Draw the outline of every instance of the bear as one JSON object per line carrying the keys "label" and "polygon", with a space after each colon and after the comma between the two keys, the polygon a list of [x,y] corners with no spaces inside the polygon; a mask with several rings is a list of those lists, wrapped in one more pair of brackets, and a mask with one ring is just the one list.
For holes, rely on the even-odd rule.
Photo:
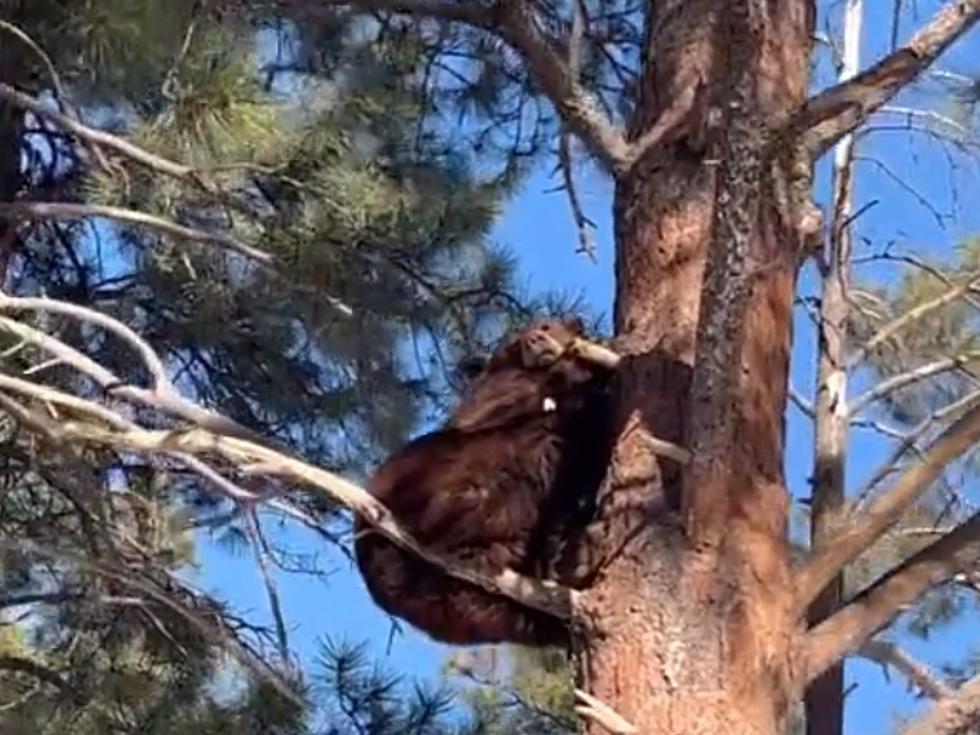
{"label": "bear", "polygon": [[[563,543],[572,530],[582,528],[593,516],[596,492],[603,479],[611,455],[610,402],[613,371],[565,353],[566,348],[585,331],[579,319],[541,321],[519,332],[490,358],[468,386],[462,401],[441,429],[416,438],[377,469],[366,488],[420,544],[449,560],[456,560],[491,575],[506,568],[541,579],[553,578]],[[369,593],[381,608],[441,642],[460,645],[511,643],[538,646],[568,645],[568,629],[563,620],[456,578],[393,543],[361,520],[355,520],[355,557]]]}

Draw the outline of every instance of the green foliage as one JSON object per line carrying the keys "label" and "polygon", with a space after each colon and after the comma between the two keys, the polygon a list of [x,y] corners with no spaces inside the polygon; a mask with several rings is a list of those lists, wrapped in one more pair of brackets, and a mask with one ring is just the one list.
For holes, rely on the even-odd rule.
{"label": "green foliage", "polygon": [[[63,90],[86,124],[107,129],[156,154],[194,167],[191,175],[173,176],[63,135],[59,129],[17,117],[2,120],[28,154],[19,188],[26,199],[128,208],[210,234],[212,242],[192,241],[107,219],[42,221],[25,230],[3,277],[13,294],[45,294],[109,313],[143,336],[165,362],[177,386],[188,396],[330,468],[357,475],[443,411],[455,388],[458,360],[493,347],[505,331],[539,311],[562,313],[578,305],[550,294],[531,299],[517,287],[515,258],[489,243],[489,231],[527,167],[521,156],[511,156],[495,171],[481,165],[472,137],[452,135],[444,123],[446,97],[416,71],[432,61],[433,48],[395,23],[367,23],[342,12],[314,24],[284,15],[272,3],[134,3],[127,0],[33,0],[3,14],[49,56]],[[0,436],[0,611],[6,622],[0,656],[0,731],[93,732],[303,733],[310,721],[332,714],[339,732],[366,726],[373,732],[490,732],[530,731],[510,701],[476,705],[463,721],[449,711],[449,694],[413,689],[410,698],[394,698],[395,683],[366,672],[355,652],[327,649],[312,703],[286,698],[284,685],[295,681],[275,633],[186,584],[198,533],[206,529],[236,554],[262,549],[269,560],[268,586],[285,570],[312,571],[303,556],[272,544],[244,523],[243,510],[171,458],[146,460],[107,450],[82,450],[28,433],[5,417]],[[149,378],[130,348],[105,332],[52,316],[42,325],[136,386]],[[96,398],[106,397],[63,365],[47,364],[49,354],[4,338],[2,371]],[[42,55],[5,35],[11,82],[47,102],[57,86]],[[286,493],[321,538],[335,539],[345,520],[331,503],[300,488],[250,486],[248,476],[234,478],[252,491]],[[480,115],[489,115],[507,99],[493,88],[512,83],[487,57],[478,95]],[[521,685],[542,708],[561,705],[561,695],[526,671]],[[269,268],[226,247],[231,240],[271,257]]]}

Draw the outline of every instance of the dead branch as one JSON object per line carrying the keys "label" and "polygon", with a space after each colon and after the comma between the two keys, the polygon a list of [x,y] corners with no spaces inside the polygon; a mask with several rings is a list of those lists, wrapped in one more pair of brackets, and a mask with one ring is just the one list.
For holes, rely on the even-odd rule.
{"label": "dead branch", "polygon": [[959,688],[954,695],[938,702],[925,714],[902,729],[900,735],[959,735],[968,731],[971,726],[975,725],[980,714],[980,675],[970,679]]}
{"label": "dead branch", "polygon": [[927,490],[949,464],[961,456],[980,440],[980,406],[975,406],[942,433],[923,453],[920,461],[906,469],[889,490],[872,502],[864,513],[853,518],[842,519],[844,525],[823,543],[815,547],[809,558],[798,571],[796,586],[796,598],[798,609],[803,612],[826,585],[848,564],[874,543],[877,538],[897,521],[908,507]]}
{"label": "dead branch", "polygon": [[581,339],[575,339],[566,352],[570,355],[606,368],[615,369],[621,360],[620,356],[611,350],[596,343]]}
{"label": "dead branch", "polygon": [[781,126],[783,135],[792,140],[802,135],[803,144],[814,159],[820,156],[838,140],[861,125],[869,115],[885,104],[904,87],[913,80],[951,44],[980,19],[980,0],[956,0],[945,7],[903,46],[851,80],[834,86],[809,99]]}
{"label": "dead branch", "polygon": [[194,171],[192,167],[169,160],[145,150],[120,137],[90,127],[44,105],[38,100],[17,90],[8,84],[0,82],[0,98],[13,106],[27,110],[41,118],[51,121],[61,128],[82,140],[113,151],[146,167],[176,178],[186,180],[194,179]]}
{"label": "dead branch", "polygon": [[134,429],[118,431],[79,421],[65,421],[51,428],[62,441],[103,446],[149,454],[167,454],[174,452],[197,456],[216,455],[240,468],[259,467],[261,475],[281,477],[326,492],[337,501],[362,517],[390,540],[455,577],[565,619],[570,616],[570,592],[557,585],[524,577],[509,569],[491,578],[476,571],[446,560],[422,547],[410,534],[399,526],[388,509],[361,488],[338,476],[250,441],[215,434],[203,429],[169,431]]}
{"label": "dead branch", "polygon": [[[181,397],[169,380],[165,368],[150,346],[129,328],[105,314],[69,303],[45,298],[19,298],[0,295],[0,309],[54,312],[96,324],[127,341],[140,355],[154,379],[154,389],[148,390],[119,384],[118,376],[54,337],[12,319],[0,317],[0,328],[14,333],[22,339],[42,347],[106,388],[113,388],[110,394],[184,418],[202,429],[166,431],[145,431],[121,416],[113,416],[92,402],[42,386],[33,392],[34,397],[59,402],[100,420],[51,422],[25,408],[21,411],[0,393],[5,408],[53,439],[65,443],[90,443],[147,453],[176,457],[199,471],[221,491],[241,502],[244,491],[200,462],[202,455],[218,455],[242,471],[256,475],[277,476],[321,489],[377,527],[385,536],[456,577],[563,618],[570,616],[570,593],[565,588],[523,577],[509,569],[491,579],[476,571],[459,567],[423,549],[394,519],[387,509],[361,488],[333,474],[307,464],[257,440],[247,430],[224,432],[221,428],[232,422]],[[607,361],[616,355],[597,345],[585,351]],[[20,388],[23,394],[25,385],[7,380],[7,389]],[[224,443],[234,440],[244,444]]]}
{"label": "dead branch", "polygon": [[954,285],[942,294],[911,309],[884,325],[848,358],[848,367],[852,369],[861,364],[874,349],[893,337],[902,330],[933,312],[940,309],[963,296],[980,283],[980,277],[973,276],[967,279],[961,283]]}
{"label": "dead branch", "polygon": [[806,636],[805,647],[807,681],[812,680],[847,654],[858,651],[867,639],[885,626],[904,609],[930,589],[953,578],[956,574],[976,564],[980,557],[980,512],[954,530],[915,554],[857,595],[852,601],[811,630]]}
{"label": "dead branch", "polygon": [[917,446],[918,441],[935,425],[958,412],[967,408],[980,401],[980,391],[973,391],[962,398],[933,412],[904,436],[888,458],[876,471],[860,491],[856,493],[854,502],[852,506],[853,511],[861,510],[875,487],[890,474],[898,470],[897,464],[904,454]]}
{"label": "dead branch", "polygon": [[576,227],[578,231],[579,246],[575,252],[587,255],[595,263],[597,247],[592,231],[595,227],[595,223],[586,215],[579,196],[574,174],[570,135],[564,132],[560,135],[558,148],[559,168],[562,175],[563,183],[562,187],[565,191]]}
{"label": "dead branch", "polygon": [[10,203],[0,203],[0,216],[15,219],[59,220],[98,217],[150,228],[183,240],[201,243],[212,243],[222,248],[239,254],[264,265],[272,264],[272,255],[222,233],[213,233],[183,225],[150,213],[115,206],[79,203],[19,201]]}
{"label": "dead branch", "polygon": [[[78,113],[69,102],[65,87],[59,74],[51,58],[37,42],[25,31],[15,24],[0,20],[0,28],[14,36],[31,49],[34,54],[39,57],[49,75],[59,109],[65,116],[77,123],[81,123]],[[84,141],[85,146],[100,169],[107,172],[111,171],[111,167],[103,152],[94,141]]]}
{"label": "dead branch", "polygon": [[980,360],[980,352],[970,352],[959,355],[948,357],[928,363],[906,372],[889,377],[863,393],[852,402],[850,413],[855,415],[872,403],[886,397],[899,390],[927,379],[962,367],[972,362]]}
{"label": "dead branch", "polygon": [[184,399],[171,383],[162,364],[148,344],[125,325],[96,311],[65,302],[46,298],[28,298],[9,297],[0,292],[0,311],[5,309],[60,313],[104,327],[130,345],[142,358],[154,381],[151,390],[125,384],[113,373],[63,342],[16,320],[0,316],[0,329],[15,334],[22,339],[45,350],[88,377],[111,396],[167,412],[217,433],[254,438],[254,433],[230,419]]}
{"label": "dead branch", "polygon": [[[272,497],[261,497],[237,485],[198,457],[179,452],[169,452],[165,454],[180,462],[207,481],[217,490],[239,505],[246,505],[250,508],[262,503],[311,528],[318,528],[320,524],[304,512],[280,498]],[[7,375],[0,374],[0,391],[12,392],[42,401],[49,405],[62,406],[96,418],[117,429],[127,430],[140,428],[119,414],[95,402],[65,393],[59,390]],[[6,410],[15,414],[18,420],[51,439],[57,439],[56,424],[37,414],[20,408],[16,403],[12,403],[0,393],[0,403]]]}
{"label": "dead branch", "polygon": [[918,661],[907,652],[891,641],[878,639],[865,642],[858,651],[861,656],[877,663],[886,668],[890,666],[896,669],[924,694],[933,699],[940,700],[952,696],[954,692],[947,684],[933,674],[925,663]]}
{"label": "dead branch", "polygon": [[245,512],[244,516],[248,535],[255,554],[257,566],[260,572],[269,602],[269,606],[275,623],[278,648],[282,663],[286,664],[290,661],[288,635],[280,597],[271,567],[269,548],[265,538],[255,509],[251,508]]}
{"label": "dead branch", "polygon": [[[540,32],[528,4],[515,0],[498,0],[493,5],[447,2],[440,0],[326,0],[325,5],[339,6],[344,5],[377,11],[386,11],[461,23],[493,33],[508,43],[523,57],[534,81],[555,107],[567,126],[579,136],[592,153],[613,172],[622,172],[628,167],[632,153],[621,129],[608,120],[574,78],[568,65],[560,56],[554,44]],[[305,6],[304,0],[283,0],[288,4]]]}

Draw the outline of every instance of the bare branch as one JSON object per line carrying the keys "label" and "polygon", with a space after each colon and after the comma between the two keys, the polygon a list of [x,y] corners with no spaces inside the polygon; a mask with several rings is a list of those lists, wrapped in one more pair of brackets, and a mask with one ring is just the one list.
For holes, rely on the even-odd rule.
{"label": "bare branch", "polygon": [[788,394],[790,399],[802,413],[811,419],[815,419],[815,412],[813,403],[804,396],[794,387],[790,386],[788,389]]}
{"label": "bare branch", "polygon": [[147,389],[126,385],[113,373],[63,342],[40,331],[12,319],[0,317],[0,329],[10,332],[46,350],[81,372],[114,397],[127,400],[152,408],[169,412],[190,422],[218,433],[255,438],[255,433],[228,418],[208,410],[180,396],[167,377],[165,369],[149,345],[122,323],[98,312],[71,303],[44,298],[22,298],[5,296],[0,291],[0,310],[7,308],[60,313],[92,323],[107,329],[132,346],[143,359],[154,380],[154,388]]}
{"label": "bare branch", "polygon": [[[60,405],[92,416],[117,429],[127,430],[140,428],[119,414],[92,401],[74,396],[55,389],[10,376],[0,374],[0,389],[34,398],[51,404]],[[257,495],[244,489],[226,478],[200,458],[179,452],[168,452],[167,455],[181,462],[210,483],[213,487],[236,503],[252,506],[261,502],[310,527],[318,527],[318,522],[294,506],[278,498]],[[17,412],[17,418],[53,439],[57,434],[50,422],[41,422],[39,416]],[[5,401],[4,406],[9,409],[14,408]]]}
{"label": "bare branch", "polygon": [[782,131],[789,138],[803,137],[803,144],[814,158],[819,156],[843,136],[857,128],[872,113],[885,104],[906,85],[912,81],[951,44],[980,19],[980,0],[957,0],[946,6],[902,47],[850,81],[835,85],[805,102],[791,117]]}
{"label": "bare branch", "polygon": [[[327,5],[350,5],[364,9],[402,13],[446,21],[459,22],[496,34],[519,52],[524,59],[534,81],[553,104],[567,126],[578,135],[594,155],[614,172],[624,172],[633,155],[621,129],[608,120],[577,82],[553,45],[539,30],[528,4],[515,0],[500,0],[489,6],[472,3],[457,3],[438,0],[325,0]],[[294,5],[303,0],[286,0]]]}
{"label": "bare branch", "polygon": [[938,702],[926,713],[902,729],[900,735],[960,735],[976,724],[980,711],[980,676],[975,676],[962,685],[954,695]]}
{"label": "bare branch", "polygon": [[153,214],[115,206],[79,203],[19,201],[10,203],[0,203],[0,216],[9,218],[59,220],[99,217],[151,228],[183,240],[204,243],[214,243],[222,248],[235,252],[264,265],[270,265],[273,260],[271,255],[222,233],[212,233],[183,225]]}
{"label": "bare branch", "polygon": [[[0,20],[0,28],[15,36],[32,50],[41,59],[50,77],[59,109],[66,117],[80,124],[78,113],[69,103],[64,85],[51,58],[37,42],[21,28],[9,22]],[[110,171],[111,167],[103,152],[94,141],[84,141],[85,146],[89,151],[99,167],[104,171]]]}
{"label": "bare branch", "polygon": [[245,512],[246,529],[249,535],[269,602],[270,607],[275,623],[279,654],[284,664],[290,661],[288,637],[286,626],[280,598],[271,567],[269,549],[261,529],[260,523],[255,509],[251,508]]}
{"label": "bare branch", "polygon": [[606,368],[615,369],[621,360],[620,356],[611,350],[598,344],[582,339],[575,339],[566,351],[570,355]]}
{"label": "bare branch", "polygon": [[898,469],[897,463],[906,452],[915,447],[917,442],[928,430],[939,422],[954,414],[971,406],[980,400],[980,391],[974,391],[960,399],[935,411],[922,421],[907,434],[895,448],[889,457],[866,483],[863,489],[856,493],[853,510],[861,509],[875,487],[887,476]]}
{"label": "bare branch", "polygon": [[960,368],[972,362],[980,360],[980,352],[970,352],[941,359],[925,364],[907,372],[892,376],[882,381],[859,396],[853,401],[850,411],[852,415],[856,415],[870,404],[887,396],[901,389],[946,372]]}
{"label": "bare branch", "polygon": [[562,175],[564,189],[567,196],[579,237],[579,246],[576,251],[589,257],[592,261],[596,263],[596,243],[592,231],[595,227],[595,223],[586,215],[579,198],[577,186],[575,181],[571,147],[570,135],[564,132],[560,136],[558,150],[559,165]]}
{"label": "bare branch", "polygon": [[46,434],[62,442],[92,444],[145,453],[192,455],[218,455],[240,467],[256,467],[265,475],[281,476],[326,492],[369,522],[388,538],[455,577],[565,619],[570,616],[571,592],[555,584],[524,577],[511,570],[506,570],[492,578],[475,571],[447,561],[425,549],[400,527],[386,508],[363,489],[338,476],[253,442],[214,434],[203,429],[183,431],[149,431],[136,428],[108,430],[96,425],[78,421],[40,422],[27,409],[17,410],[1,393],[3,408],[16,410],[16,417],[34,425],[41,424]]}
{"label": "bare branch", "polygon": [[980,277],[971,276],[959,284],[955,285],[937,297],[918,305],[879,328],[874,335],[870,338],[848,358],[848,367],[852,369],[861,364],[874,349],[893,337],[899,332],[915,322],[940,309],[963,296],[980,283]]}
{"label": "bare branch", "polygon": [[885,626],[905,608],[933,587],[951,579],[959,572],[975,564],[980,558],[980,512],[953,531],[915,554],[855,597],[851,602],[809,632],[806,637],[805,649],[807,680],[812,680],[847,654],[858,651],[867,639]]}
{"label": "bare branch", "polygon": [[941,474],[947,465],[956,460],[980,440],[980,407],[975,406],[940,435],[922,455],[921,460],[905,470],[888,491],[873,501],[862,515],[852,518],[842,518],[842,527],[816,548],[797,574],[796,593],[798,610],[804,611],[827,584],[848,564],[874,543],[881,534],[898,521],[904,511],[922,495]]}
{"label": "bare branch", "polygon": [[10,85],[0,82],[0,99],[20,108],[28,110],[39,117],[48,120],[81,139],[114,151],[144,166],[173,177],[186,180],[194,177],[194,171],[192,167],[174,162],[145,150],[120,137],[87,126],[55,110],[51,109],[29,95],[20,92]]}
{"label": "bare branch", "polygon": [[944,682],[933,674],[925,663],[918,661],[907,652],[891,641],[877,639],[868,641],[862,645],[859,651],[860,655],[885,667],[891,666],[895,668],[923,693],[933,699],[941,700],[953,695],[953,690]]}

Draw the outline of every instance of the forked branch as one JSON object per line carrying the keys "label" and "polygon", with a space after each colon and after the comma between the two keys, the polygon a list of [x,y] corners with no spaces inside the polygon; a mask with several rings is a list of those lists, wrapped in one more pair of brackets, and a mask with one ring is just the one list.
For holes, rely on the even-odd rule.
{"label": "forked branch", "polygon": [[957,0],[946,6],[923,28],[904,45],[850,81],[833,86],[805,102],[790,118],[782,131],[788,140],[802,136],[805,147],[814,158],[825,152],[838,140],[861,125],[868,116],[882,106],[923,71],[951,44],[980,19],[980,0]]}
{"label": "forked branch", "polygon": [[821,591],[844,567],[872,545],[877,538],[897,521],[905,510],[927,490],[949,464],[961,456],[980,440],[980,406],[975,406],[955,422],[924,451],[919,462],[905,470],[889,489],[868,505],[866,512],[852,519],[846,519],[843,527],[824,543],[816,547],[808,561],[804,564],[797,575],[796,600],[798,610],[804,611]]}
{"label": "forked branch", "polygon": [[980,512],[951,532],[912,556],[855,597],[850,603],[810,631],[806,637],[805,649],[807,680],[812,680],[847,654],[857,652],[866,641],[909,605],[930,589],[951,579],[959,572],[977,563],[980,558]]}

